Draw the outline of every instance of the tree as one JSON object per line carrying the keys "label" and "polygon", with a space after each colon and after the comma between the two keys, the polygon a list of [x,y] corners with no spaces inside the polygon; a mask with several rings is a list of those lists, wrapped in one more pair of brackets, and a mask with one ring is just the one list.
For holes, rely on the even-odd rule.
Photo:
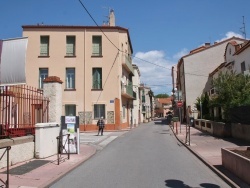
{"label": "tree", "polygon": [[151,119],[153,116],[153,101],[152,100],[154,96],[153,90],[152,92],[151,88],[148,92],[148,93],[150,100],[150,107]]}
{"label": "tree", "polygon": [[[196,108],[200,113],[198,116],[198,118],[201,118],[201,111],[202,113],[202,117],[207,118],[208,118],[209,114],[209,97],[207,93],[203,94],[200,98],[199,96],[196,100],[195,106]],[[202,110],[201,108],[202,105]]]}
{"label": "tree", "polygon": [[250,77],[249,75],[237,74],[235,72],[231,73],[225,72],[227,73],[221,74],[223,73],[219,74],[218,78],[217,78],[212,81],[212,85],[215,89],[217,94],[216,97],[212,98],[210,102],[212,107],[213,106],[221,106],[224,112],[224,117],[226,121],[230,121],[229,112],[230,108],[231,108],[244,105],[250,105]]}
{"label": "tree", "polygon": [[170,96],[167,94],[158,94],[154,97],[157,98],[168,98]]}

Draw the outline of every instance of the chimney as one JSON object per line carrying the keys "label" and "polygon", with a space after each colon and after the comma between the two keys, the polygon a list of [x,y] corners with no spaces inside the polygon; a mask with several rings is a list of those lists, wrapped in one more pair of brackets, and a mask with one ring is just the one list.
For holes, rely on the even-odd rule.
{"label": "chimney", "polygon": [[115,26],[115,19],[114,10],[112,9],[110,10],[109,19],[109,26]]}
{"label": "chimney", "polygon": [[210,47],[210,43],[205,43],[205,47]]}

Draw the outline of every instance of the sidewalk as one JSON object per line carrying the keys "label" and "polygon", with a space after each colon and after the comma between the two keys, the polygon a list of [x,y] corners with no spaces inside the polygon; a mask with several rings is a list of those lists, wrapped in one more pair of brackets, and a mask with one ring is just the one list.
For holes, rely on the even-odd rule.
{"label": "sidewalk", "polygon": [[[78,166],[95,154],[99,150],[100,150],[107,145],[113,140],[128,131],[121,131],[119,132],[104,132],[104,136],[96,136],[96,132],[81,133],[80,144],[80,154],[71,154],[69,161],[66,155],[62,155],[63,160],[58,166],[57,155],[52,156],[44,159],[35,159],[14,165],[10,167],[9,184],[9,188],[43,188],[48,187],[54,182],[59,179]],[[7,168],[2,168],[4,169],[0,169],[0,177],[4,182],[8,178],[5,172]],[[0,181],[0,188],[3,184]]]}
{"label": "sidewalk", "polygon": [[232,187],[242,187],[246,188],[250,187],[250,185],[247,184],[233,174],[227,170],[222,166],[221,152],[221,148],[229,148],[239,146],[244,146],[249,145],[249,143],[239,140],[232,138],[225,138],[225,139],[214,137],[193,127],[190,127],[190,146],[188,145],[189,143],[184,143],[189,140],[188,138],[186,141],[186,125],[181,125],[181,129],[179,126],[178,129],[178,134],[176,134],[176,128],[171,127],[174,134],[179,141],[184,145],[203,162],[211,169],[216,173],[225,181]]}

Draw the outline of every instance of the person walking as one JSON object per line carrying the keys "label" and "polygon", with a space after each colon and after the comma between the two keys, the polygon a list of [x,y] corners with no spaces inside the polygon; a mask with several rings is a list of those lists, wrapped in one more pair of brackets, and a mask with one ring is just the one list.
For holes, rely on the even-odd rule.
{"label": "person walking", "polygon": [[97,123],[98,129],[98,133],[97,135],[98,137],[100,132],[102,137],[103,134],[103,132],[105,125],[105,123],[102,116],[98,121]]}
{"label": "person walking", "polygon": [[189,105],[186,111],[186,117],[187,125],[191,126],[190,118],[192,118],[192,113],[191,106]]}

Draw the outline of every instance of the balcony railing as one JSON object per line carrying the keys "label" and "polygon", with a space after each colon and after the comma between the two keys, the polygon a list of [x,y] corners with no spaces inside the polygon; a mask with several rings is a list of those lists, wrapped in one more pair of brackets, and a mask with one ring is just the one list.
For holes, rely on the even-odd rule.
{"label": "balcony railing", "polygon": [[127,85],[122,85],[122,95],[127,98],[134,99],[136,99],[136,94],[133,90],[133,87],[132,82]]}
{"label": "balcony railing", "polygon": [[133,75],[134,75],[134,70],[132,65],[132,61],[131,58],[130,58],[126,55],[124,55],[123,58],[122,64],[125,69]]}

